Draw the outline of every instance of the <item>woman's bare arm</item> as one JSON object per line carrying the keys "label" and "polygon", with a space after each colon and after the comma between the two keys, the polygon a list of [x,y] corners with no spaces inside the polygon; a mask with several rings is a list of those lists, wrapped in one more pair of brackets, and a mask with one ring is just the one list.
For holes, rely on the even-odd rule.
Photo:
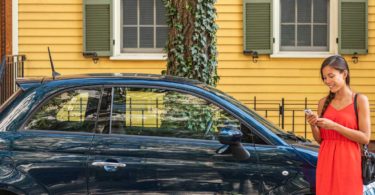
{"label": "woman's bare arm", "polygon": [[318,126],[316,124],[317,120],[319,117],[321,113],[322,109],[323,106],[326,98],[322,98],[318,103],[318,113],[311,116],[308,116],[307,119],[310,125],[314,139],[319,143],[321,143],[321,139],[320,130]]}

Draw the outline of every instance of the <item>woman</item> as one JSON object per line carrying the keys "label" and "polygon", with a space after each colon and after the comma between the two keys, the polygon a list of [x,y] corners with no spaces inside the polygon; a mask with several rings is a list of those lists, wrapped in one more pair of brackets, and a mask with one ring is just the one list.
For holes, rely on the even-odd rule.
{"label": "woman", "polygon": [[369,143],[370,139],[371,127],[369,104],[368,98],[362,94],[358,94],[357,99],[358,121],[356,117],[353,103],[355,94],[350,87],[350,78],[348,65],[343,57],[337,55],[326,58],[321,66],[320,72],[323,83],[329,87],[329,95],[321,99],[318,104],[318,115],[314,114],[307,116],[307,120],[311,127],[314,139],[320,144],[316,175],[316,191],[317,195],[326,194],[332,194],[339,195],[343,194],[354,195],[358,195],[363,193],[363,186],[361,174],[361,152],[360,145]]}

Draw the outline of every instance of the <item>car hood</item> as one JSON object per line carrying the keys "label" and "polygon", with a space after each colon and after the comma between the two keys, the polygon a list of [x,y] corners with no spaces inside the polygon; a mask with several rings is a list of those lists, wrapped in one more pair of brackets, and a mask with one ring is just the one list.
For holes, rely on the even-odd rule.
{"label": "car hood", "polygon": [[316,167],[317,165],[318,154],[319,148],[319,146],[320,145],[309,142],[303,142],[299,143],[291,144],[292,147],[297,151],[298,155],[299,155],[308,162],[311,166]]}

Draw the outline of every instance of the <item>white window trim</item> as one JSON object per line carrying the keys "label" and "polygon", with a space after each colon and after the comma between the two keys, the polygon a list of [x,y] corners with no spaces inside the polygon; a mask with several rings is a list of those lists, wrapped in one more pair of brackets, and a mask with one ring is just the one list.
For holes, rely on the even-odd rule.
{"label": "white window trim", "polygon": [[338,54],[338,45],[336,42],[336,38],[338,38],[338,0],[330,0],[329,11],[329,51],[325,52],[303,51],[299,52],[295,51],[296,52],[286,51],[280,51],[280,0],[273,0],[273,36],[275,40],[273,47],[273,54],[270,55],[271,58],[325,58],[331,55]]}
{"label": "white window trim", "polygon": [[163,61],[167,59],[166,54],[162,53],[158,54],[160,53],[131,53],[127,54],[121,53],[117,55],[114,54],[114,55],[110,57],[110,60],[163,60]]}
{"label": "white window trim", "polygon": [[114,0],[113,3],[113,37],[115,41],[113,45],[113,54],[110,58],[110,60],[167,60],[166,53],[121,53],[121,4],[121,0]]}

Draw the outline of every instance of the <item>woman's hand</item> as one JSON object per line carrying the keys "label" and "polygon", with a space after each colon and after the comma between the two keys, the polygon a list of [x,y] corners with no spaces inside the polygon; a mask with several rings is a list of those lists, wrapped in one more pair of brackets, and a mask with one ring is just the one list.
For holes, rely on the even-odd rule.
{"label": "woman's hand", "polygon": [[329,119],[323,118],[318,118],[316,122],[316,125],[321,128],[323,128],[329,130],[335,130],[336,126],[337,128],[337,123],[336,123]]}
{"label": "woman's hand", "polygon": [[307,116],[306,119],[308,123],[312,126],[316,126],[316,122],[317,122],[318,117],[315,113],[310,115],[305,115]]}

